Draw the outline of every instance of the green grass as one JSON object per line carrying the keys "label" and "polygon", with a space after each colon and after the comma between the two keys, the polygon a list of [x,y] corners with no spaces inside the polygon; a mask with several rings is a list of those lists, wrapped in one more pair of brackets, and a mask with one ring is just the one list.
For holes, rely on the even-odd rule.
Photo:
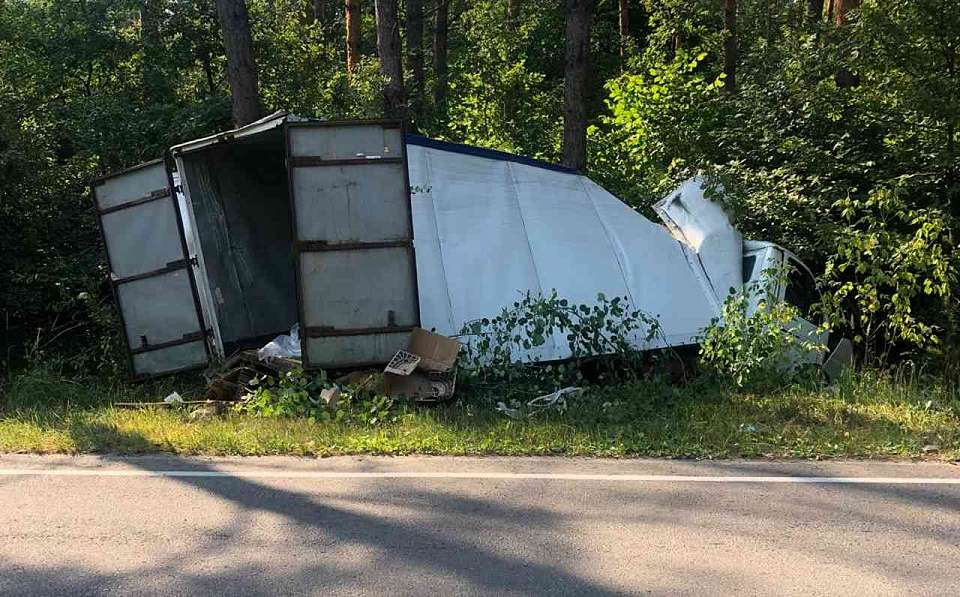
{"label": "green grass", "polygon": [[831,388],[794,387],[762,394],[726,391],[704,382],[680,388],[654,383],[608,388],[590,394],[564,413],[541,414],[525,420],[511,420],[480,401],[429,408],[402,408],[397,421],[374,426],[357,423],[317,423],[302,419],[263,418],[237,414],[193,420],[188,410],[125,410],[109,405],[114,401],[157,400],[186,379],[149,386],[104,385],[71,381],[40,369],[8,378],[0,409],[0,452],[72,453],[95,452],[136,453],[162,452],[214,455],[250,455],[283,454],[324,456],[342,454],[456,454],[641,456],[716,458],[737,457],[781,457],[960,458],[960,399],[938,381],[870,373],[850,378]]}

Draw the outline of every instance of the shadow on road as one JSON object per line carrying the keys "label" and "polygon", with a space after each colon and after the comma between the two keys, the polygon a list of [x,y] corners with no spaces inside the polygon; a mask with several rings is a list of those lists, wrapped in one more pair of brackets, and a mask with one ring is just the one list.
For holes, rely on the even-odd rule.
{"label": "shadow on road", "polygon": [[[408,485],[403,486],[404,503],[398,505],[395,496],[373,496],[394,508],[399,505],[412,512],[410,524],[334,505],[341,498],[326,500],[323,495],[311,495],[238,477],[166,477],[171,481],[190,486],[230,503],[241,510],[244,516],[229,528],[219,530],[220,542],[242,531],[242,525],[250,522],[255,514],[266,513],[283,517],[298,530],[314,530],[329,546],[339,543],[363,546],[374,552],[379,566],[400,566],[421,571],[429,577],[455,578],[459,586],[472,587],[473,592],[488,593],[613,595],[617,592],[562,568],[537,562],[544,554],[534,547],[523,556],[510,557],[480,546],[477,535],[488,527],[549,530],[557,521],[555,515],[545,508],[518,508],[444,491],[422,491]],[[210,575],[198,575],[176,569],[199,558],[216,559],[217,555],[199,544],[195,553],[177,555],[164,560],[164,564],[119,579],[101,577],[92,571],[39,567],[32,570],[18,570],[0,562],[0,579],[18,575],[29,577],[52,593],[73,594],[130,587],[140,576],[173,574],[196,591],[221,593],[226,585],[238,593],[271,593],[270,570],[220,570]],[[317,545],[304,544],[304,564],[295,574],[298,578],[284,577],[284,583],[320,589],[350,582],[356,570],[339,571],[316,556]],[[151,472],[172,468],[212,472],[217,468],[195,458],[171,465],[177,457],[158,459],[129,459],[106,455],[107,460],[113,459]],[[445,516],[461,518],[475,512],[484,523],[465,529],[442,524]],[[122,445],[144,445],[148,440],[111,428],[86,431],[113,434]],[[425,518],[433,524],[423,526]]]}

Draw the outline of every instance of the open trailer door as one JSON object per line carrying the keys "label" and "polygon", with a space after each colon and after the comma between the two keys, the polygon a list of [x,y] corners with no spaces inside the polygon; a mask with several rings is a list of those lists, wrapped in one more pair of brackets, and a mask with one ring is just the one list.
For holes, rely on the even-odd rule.
{"label": "open trailer door", "polygon": [[366,122],[350,123],[287,122],[286,128],[287,160],[297,262],[296,267],[303,364],[308,368],[337,368],[387,363],[398,349],[406,347],[410,331],[420,323],[413,240],[411,208],[402,134],[399,122]]}
{"label": "open trailer door", "polygon": [[95,181],[93,187],[95,206],[106,248],[111,282],[119,308],[134,377],[140,379],[204,366],[208,361],[208,347],[180,215],[168,171],[163,160],[156,160]]}

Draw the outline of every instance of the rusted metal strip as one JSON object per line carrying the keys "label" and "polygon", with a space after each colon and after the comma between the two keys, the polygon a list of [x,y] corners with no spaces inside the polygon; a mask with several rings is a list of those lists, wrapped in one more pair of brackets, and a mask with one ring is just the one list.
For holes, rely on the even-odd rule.
{"label": "rusted metal strip", "polygon": [[398,157],[365,157],[351,158],[329,159],[313,156],[295,156],[289,158],[291,167],[318,167],[341,166],[364,165],[389,164],[402,164],[402,158]]}
{"label": "rusted metal strip", "polygon": [[184,334],[181,338],[154,344],[144,344],[135,348],[131,348],[131,354],[140,354],[172,347],[195,342],[202,340],[206,337],[206,333],[199,329],[198,331]]}
{"label": "rusted metal strip", "polygon": [[152,192],[148,195],[125,203],[97,210],[100,216],[104,215],[141,205],[168,197],[171,191],[167,188],[163,188]]}
{"label": "rusted metal strip", "polygon": [[114,285],[121,285],[127,283],[145,279],[170,273],[178,270],[187,268],[191,261],[187,259],[173,261],[168,263],[165,267],[155,270],[111,280]]}
{"label": "rusted metal strip", "polygon": [[362,250],[394,248],[411,248],[413,245],[413,241],[409,239],[404,240],[384,241],[354,242],[336,242],[332,243],[327,241],[296,241],[295,245],[297,252],[320,252]]}
{"label": "rusted metal strip", "polygon": [[392,326],[382,327],[360,328],[339,329],[323,326],[317,327],[306,327],[304,331],[304,337],[313,338],[372,335],[383,334],[406,333],[411,331],[417,326]]}

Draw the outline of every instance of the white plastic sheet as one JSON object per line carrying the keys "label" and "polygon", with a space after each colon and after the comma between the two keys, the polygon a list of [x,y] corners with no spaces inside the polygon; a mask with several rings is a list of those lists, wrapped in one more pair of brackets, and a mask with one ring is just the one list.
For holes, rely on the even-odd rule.
{"label": "white plastic sheet", "polygon": [[288,335],[280,335],[276,337],[257,351],[257,356],[260,361],[268,361],[275,358],[301,358],[301,346],[299,332],[299,323],[293,325]]}

